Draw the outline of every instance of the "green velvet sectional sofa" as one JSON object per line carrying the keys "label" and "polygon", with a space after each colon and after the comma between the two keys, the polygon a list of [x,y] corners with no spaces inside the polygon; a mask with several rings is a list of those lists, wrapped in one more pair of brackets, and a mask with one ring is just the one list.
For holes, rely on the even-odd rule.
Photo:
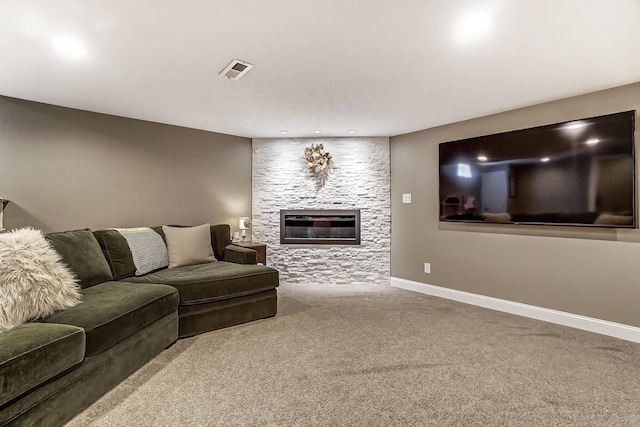
{"label": "green velvet sectional sofa", "polygon": [[[38,322],[30,322],[0,333],[0,426],[57,426],[62,425],[179,338],[276,315],[277,305],[278,271],[256,263],[256,251],[232,245],[229,225],[215,225],[210,227],[212,249],[218,261],[163,269],[136,277],[131,251],[121,234],[113,230],[77,230],[50,234],[45,236],[77,277],[82,290],[82,302],[74,307],[58,312]],[[161,227],[153,227],[155,231],[164,237]]]}

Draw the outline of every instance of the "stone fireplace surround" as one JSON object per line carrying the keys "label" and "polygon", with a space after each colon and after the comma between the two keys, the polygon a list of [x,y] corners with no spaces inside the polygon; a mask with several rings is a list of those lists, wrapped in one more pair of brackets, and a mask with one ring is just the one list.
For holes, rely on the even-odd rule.
{"label": "stone fireplace surround", "polygon": [[[268,244],[268,264],[279,270],[282,282],[300,284],[388,284],[390,273],[390,173],[389,138],[304,138],[300,139],[253,139],[252,191],[252,240]],[[280,211],[293,209],[326,210],[360,210],[361,245],[280,244]],[[318,177],[309,171],[303,156],[305,148],[321,142],[331,154],[332,160],[326,175]]]}

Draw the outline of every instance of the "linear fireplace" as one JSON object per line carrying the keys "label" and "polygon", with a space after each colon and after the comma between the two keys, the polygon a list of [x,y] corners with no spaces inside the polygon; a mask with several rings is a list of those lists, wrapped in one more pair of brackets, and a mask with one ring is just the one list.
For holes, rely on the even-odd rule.
{"label": "linear fireplace", "polygon": [[280,244],[318,244],[329,245],[333,244],[350,245],[360,245],[360,210],[280,210]]}

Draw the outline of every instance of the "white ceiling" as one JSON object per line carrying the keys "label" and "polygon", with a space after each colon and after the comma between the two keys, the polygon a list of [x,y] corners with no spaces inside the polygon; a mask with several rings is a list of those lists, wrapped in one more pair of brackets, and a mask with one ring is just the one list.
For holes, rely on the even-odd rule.
{"label": "white ceiling", "polygon": [[[0,0],[0,94],[9,96],[92,111],[248,137],[282,137],[280,130],[288,130],[287,137],[320,136],[349,136],[348,129],[361,136],[390,136],[640,81],[640,0],[182,0]],[[461,37],[456,31],[462,18],[477,11],[490,15],[492,25],[478,36]],[[217,75],[234,58],[252,63],[255,67],[237,82]],[[52,37],[74,37],[84,45],[85,54],[67,55],[55,50]]]}

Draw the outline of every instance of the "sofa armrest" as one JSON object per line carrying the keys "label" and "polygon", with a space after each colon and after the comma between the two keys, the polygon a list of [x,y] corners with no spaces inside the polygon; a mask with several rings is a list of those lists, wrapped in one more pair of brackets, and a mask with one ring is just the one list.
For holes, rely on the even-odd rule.
{"label": "sofa armrest", "polygon": [[236,245],[230,244],[225,247],[224,256],[224,261],[231,262],[241,264],[257,264],[257,251],[247,248],[241,247]]}

